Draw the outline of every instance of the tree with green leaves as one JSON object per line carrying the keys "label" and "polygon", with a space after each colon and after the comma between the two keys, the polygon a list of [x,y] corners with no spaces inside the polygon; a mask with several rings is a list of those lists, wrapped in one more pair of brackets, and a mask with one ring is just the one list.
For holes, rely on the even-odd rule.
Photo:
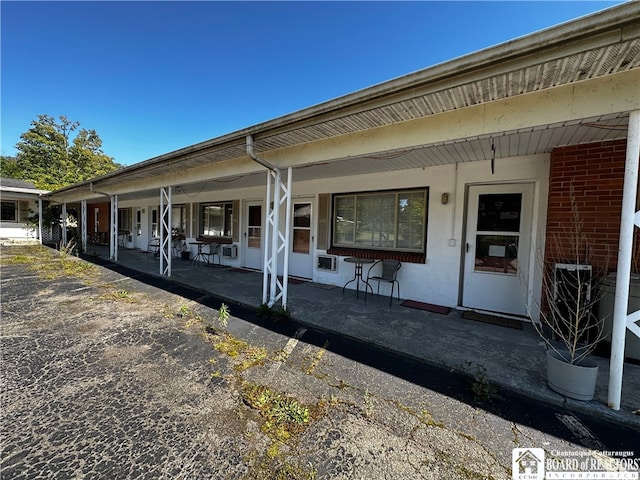
{"label": "tree with green leaves", "polygon": [[121,167],[102,151],[102,141],[95,130],[79,129],[79,122],[70,120],[62,114],[58,122],[50,115],[38,115],[37,119],[32,121],[30,129],[21,135],[21,141],[15,146],[18,151],[15,162],[3,160],[0,172],[2,176],[31,181],[40,189],[53,190],[111,172]]}

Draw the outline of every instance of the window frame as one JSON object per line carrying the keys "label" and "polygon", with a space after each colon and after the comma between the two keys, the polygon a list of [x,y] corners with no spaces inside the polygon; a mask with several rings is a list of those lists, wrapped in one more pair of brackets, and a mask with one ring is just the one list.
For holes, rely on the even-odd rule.
{"label": "window frame", "polygon": [[[234,202],[231,200],[224,200],[226,201],[205,202],[199,203],[199,209],[198,236],[213,237],[232,240],[233,236],[234,212]],[[221,217],[223,222],[222,229],[222,234],[217,234],[205,233],[205,211],[207,207],[211,207],[213,206],[222,207],[222,213]],[[227,208],[229,210],[229,214],[227,217]]]}
{"label": "window frame", "polygon": [[[332,194],[331,211],[331,248],[397,252],[426,254],[428,223],[429,187],[411,188],[370,191],[339,193]],[[389,196],[394,195],[393,231],[386,232],[393,236],[393,246],[371,245],[362,245],[356,243],[356,229],[355,224],[359,223],[357,207],[359,197]],[[416,248],[398,247],[399,215],[398,217],[400,195],[405,194],[414,194],[422,192],[424,200],[424,210],[422,220],[422,224],[420,244],[420,248]],[[338,218],[337,213],[337,201],[341,198],[353,198],[354,218],[353,243],[348,243],[340,242],[336,240]]]}
{"label": "window frame", "polygon": [[[133,210],[132,207],[122,207],[118,209],[118,230],[130,232],[132,227],[132,214]],[[129,221],[121,221],[124,219]]]}
{"label": "window frame", "polygon": [[[0,221],[7,222],[14,222],[14,223],[18,222],[18,205],[19,205],[18,201],[8,200],[2,200],[0,203]],[[5,218],[5,212],[8,212],[9,209],[7,204],[12,204],[13,207],[12,210],[13,213],[12,218]]]}
{"label": "window frame", "polygon": [[[172,211],[171,214],[171,221],[172,225],[170,226],[172,235],[185,235],[187,234],[189,218],[188,204],[183,203],[173,204],[171,206]],[[179,215],[176,214],[178,210]]]}

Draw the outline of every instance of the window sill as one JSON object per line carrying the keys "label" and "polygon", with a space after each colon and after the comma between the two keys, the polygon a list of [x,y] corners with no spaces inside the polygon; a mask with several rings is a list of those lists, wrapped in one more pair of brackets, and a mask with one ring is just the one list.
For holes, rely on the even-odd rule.
{"label": "window sill", "polygon": [[392,259],[407,263],[413,263],[424,264],[426,260],[426,255],[423,253],[403,252],[380,250],[357,249],[337,247],[333,247],[327,250],[327,254],[343,256],[349,256],[374,259]]}

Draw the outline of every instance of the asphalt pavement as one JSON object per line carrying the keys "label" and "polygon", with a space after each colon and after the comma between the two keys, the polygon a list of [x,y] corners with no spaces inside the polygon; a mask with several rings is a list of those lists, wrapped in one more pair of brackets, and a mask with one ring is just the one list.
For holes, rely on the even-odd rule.
{"label": "asphalt pavement", "polygon": [[[256,274],[185,265],[171,280],[95,257],[98,265],[85,276],[57,275],[20,261],[20,251],[2,247],[1,418],[2,448],[0,475],[3,479],[60,478],[301,478],[434,478],[511,478],[512,449],[519,447],[542,447],[548,452],[570,452],[598,456],[591,451],[637,451],[640,437],[635,426],[533,398],[489,382],[476,357],[451,369],[372,341],[298,320],[292,306],[292,320],[276,322],[258,315],[251,303],[213,294],[203,287],[215,275],[229,275],[223,285],[240,293],[239,284],[249,285]],[[286,431],[273,430],[274,417],[265,418],[247,393],[253,386],[282,399],[294,399],[311,413],[306,423]],[[360,308],[382,309],[389,299],[358,300],[339,290],[299,283],[292,286],[317,290]],[[229,304],[232,316],[226,329],[207,330],[222,302]],[[252,345],[235,354],[220,346]],[[386,333],[404,336],[395,324]],[[40,261],[58,267],[46,253]],[[326,310],[323,319],[341,308]],[[179,280],[180,273],[194,284]],[[138,253],[146,263],[154,260]]]}

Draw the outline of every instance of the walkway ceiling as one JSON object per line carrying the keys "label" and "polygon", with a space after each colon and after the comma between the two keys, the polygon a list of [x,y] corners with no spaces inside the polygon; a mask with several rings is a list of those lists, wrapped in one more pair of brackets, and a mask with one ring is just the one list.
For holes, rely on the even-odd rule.
{"label": "walkway ceiling", "polygon": [[[599,13],[478,52],[236,132],[157,157],[95,179],[93,183],[96,190],[108,191],[113,186],[144,181],[150,178],[201,168],[228,161],[246,161],[245,139],[248,134],[254,137],[255,150],[258,155],[266,155],[284,149],[395,125],[435,115],[640,69],[640,2],[631,2]],[[294,169],[294,181],[328,178],[337,175],[364,174],[491,159],[493,143],[498,158],[547,153],[559,146],[627,138],[628,111],[506,131],[498,131],[479,137],[461,138],[404,149],[376,152],[361,156],[328,159]],[[265,185],[264,168],[255,163],[255,173],[245,173],[242,177],[210,178],[201,183],[181,186],[186,190],[202,191]],[[89,181],[54,192],[53,197],[64,198],[67,193],[88,191]],[[126,198],[149,196],[137,186]]]}

